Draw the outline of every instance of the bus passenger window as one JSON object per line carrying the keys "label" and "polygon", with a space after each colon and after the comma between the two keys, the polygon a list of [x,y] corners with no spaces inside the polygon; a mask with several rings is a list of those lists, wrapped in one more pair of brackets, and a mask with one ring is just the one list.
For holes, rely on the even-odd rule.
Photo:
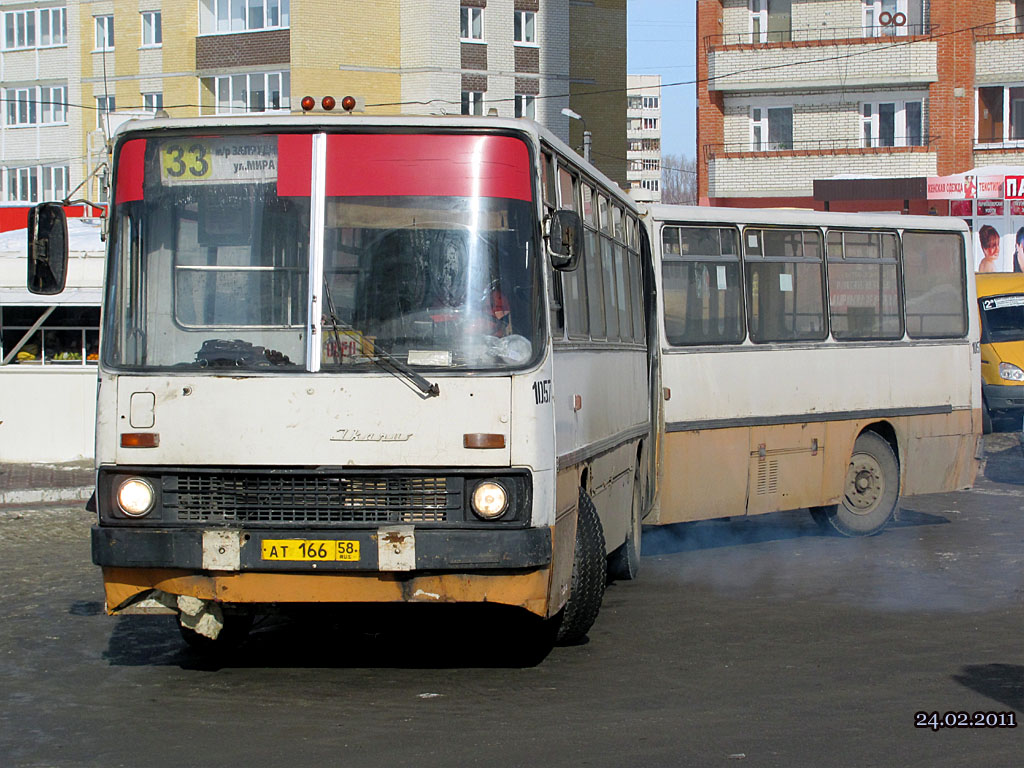
{"label": "bus passenger window", "polygon": [[901,338],[903,333],[898,280],[897,243],[896,233],[843,231],[835,230],[828,233],[827,244],[829,300],[832,336],[838,340],[872,340]]}
{"label": "bus passenger window", "polygon": [[[617,293],[617,284],[614,260],[614,251],[615,247],[610,234],[610,218],[602,218],[608,225],[602,228],[602,233],[600,237],[600,260],[603,273],[603,285],[606,331],[606,339],[611,340],[619,340],[619,333],[618,312],[616,307]],[[599,210],[607,210],[607,199],[603,196],[599,196]]]}
{"label": "bus passenger window", "polygon": [[751,340],[762,343],[808,340],[823,340],[827,335],[824,308],[824,285],[821,234],[816,230],[774,228],[761,230],[746,230],[744,234],[748,317]]}
{"label": "bus passenger window", "polygon": [[662,233],[662,244],[673,246],[663,251],[662,271],[665,332],[669,345],[676,346],[711,344],[740,343],[745,335],[742,318],[742,298],[738,249],[738,232],[730,228],[665,226]]}
{"label": "bus passenger window", "polygon": [[585,272],[589,328],[590,337],[596,339],[605,339],[604,301],[602,281],[600,236],[597,232],[598,222],[598,212],[597,197],[592,188],[585,184],[583,185],[584,223],[584,257],[582,266]]}
{"label": "bus passenger window", "polygon": [[967,333],[966,290],[964,282],[964,256],[963,239],[958,233],[908,232],[903,233],[904,283],[906,299],[906,322],[908,335],[914,338],[959,338]]}

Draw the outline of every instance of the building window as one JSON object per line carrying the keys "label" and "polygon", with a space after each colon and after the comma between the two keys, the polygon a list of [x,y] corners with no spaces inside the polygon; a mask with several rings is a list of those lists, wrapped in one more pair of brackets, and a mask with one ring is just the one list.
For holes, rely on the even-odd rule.
{"label": "building window", "polygon": [[49,87],[13,88],[4,90],[4,99],[7,104],[7,125],[10,126],[66,123],[67,99],[67,91],[65,86]]}
{"label": "building window", "polygon": [[143,107],[146,111],[155,112],[163,108],[163,94],[160,92],[156,92],[152,93],[142,93],[143,103]]}
{"label": "building window", "polygon": [[659,159],[644,159],[642,162],[642,166],[643,170],[650,171],[659,171],[661,162]]}
{"label": "building window", "polygon": [[520,118],[527,118],[532,120],[536,120],[535,103],[535,95],[516,94],[515,99],[515,117]]}
{"label": "building window", "polygon": [[106,51],[113,50],[114,46],[114,30],[113,15],[94,16],[95,26],[95,51]]}
{"label": "building window", "polygon": [[642,108],[647,109],[659,109],[660,100],[658,96],[642,96]]}
{"label": "building window", "polygon": [[791,40],[791,10],[792,0],[749,0],[751,42],[785,42]]}
{"label": "building window", "polygon": [[864,103],[861,108],[861,142],[863,147],[888,147],[921,146],[923,142],[923,110],[921,101]]}
{"label": "building window", "polygon": [[[59,306],[52,309],[35,306],[8,306],[0,308],[0,361],[13,354],[9,364],[66,366],[96,365],[98,357],[100,308],[87,306]],[[27,334],[42,317],[42,325],[30,335]]]}
{"label": "building window", "polygon": [[536,39],[535,20],[535,13],[530,11],[514,11],[514,42],[519,43],[534,44],[538,41]]}
{"label": "building window", "polygon": [[36,14],[34,10],[27,11],[9,12],[5,13],[5,30],[4,49],[9,50],[23,48],[34,47],[36,43]]}
{"label": "building window", "polygon": [[659,191],[660,185],[660,181],[656,179],[644,179],[639,182],[640,188],[650,191],[654,191],[655,192]]}
{"label": "building window", "polygon": [[482,40],[482,8],[462,6],[460,9],[460,36],[462,40]]}
{"label": "building window", "polygon": [[1024,33],[1024,0],[1014,0],[1014,31],[1017,33]]}
{"label": "building window", "polygon": [[925,29],[924,20],[924,0],[862,0],[862,11],[864,35],[868,37],[891,36],[904,36],[910,34],[923,34]]}
{"label": "building window", "polygon": [[258,112],[285,111],[290,110],[290,74],[286,72],[269,72],[220,76],[213,78],[204,79],[204,84],[214,94],[217,114],[238,114]]}
{"label": "building window", "polygon": [[641,109],[643,104],[643,97],[639,95],[629,95],[627,98],[627,109]]}
{"label": "building window", "polygon": [[8,168],[6,176],[7,187],[5,199],[7,202],[34,203],[64,200],[68,193],[68,166],[36,166],[34,167]]}
{"label": "building window", "polygon": [[660,152],[661,148],[660,143],[660,139],[641,139],[641,151],[647,151]]}
{"label": "building window", "polygon": [[461,114],[483,116],[483,93],[474,91],[463,91],[461,94]]}
{"label": "building window", "polygon": [[67,44],[66,18],[66,8],[61,8],[39,9],[39,47],[47,47],[62,46]]}
{"label": "building window", "polygon": [[793,148],[793,107],[752,107],[751,112],[751,151],[776,151],[789,150]]}
{"label": "building window", "polygon": [[229,33],[269,29],[288,28],[290,23],[290,0],[201,0],[200,34]]}
{"label": "building window", "polygon": [[96,97],[97,105],[97,127],[101,129],[105,128],[105,115],[112,113],[116,110],[116,100],[114,95],[109,96],[102,96]]}
{"label": "building window", "polygon": [[657,118],[642,118],[642,130],[657,130],[659,122]]}
{"label": "building window", "polygon": [[157,47],[162,45],[162,20],[160,11],[148,11],[141,13],[142,23],[142,47]]}
{"label": "building window", "polygon": [[976,142],[981,143],[998,143],[1024,140],[1024,86],[993,86],[977,88],[976,116],[977,133]]}

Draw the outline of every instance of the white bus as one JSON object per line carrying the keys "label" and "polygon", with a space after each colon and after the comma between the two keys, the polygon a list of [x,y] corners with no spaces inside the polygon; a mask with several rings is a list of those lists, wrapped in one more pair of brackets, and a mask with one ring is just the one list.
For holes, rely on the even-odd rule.
{"label": "white bus", "polygon": [[[644,281],[654,274],[642,261],[637,210],[619,188],[542,127],[526,120],[374,117],[321,114],[133,122],[115,136],[96,433],[98,523],[92,530],[93,559],[102,569],[109,613],[164,611],[179,614],[184,639],[199,645],[243,638],[255,614],[273,605],[358,602],[490,602],[520,607],[535,615],[540,637],[581,638],[598,615],[609,567],[618,578],[635,575],[641,521],[648,507],[652,427]],[[51,203],[33,211],[29,284],[42,293],[58,291],[62,280],[60,207]]]}
{"label": "white bus", "polygon": [[969,235],[964,222],[946,218],[772,210],[651,206],[644,217],[655,251],[664,394],[664,458],[660,505],[648,521],[666,523],[807,508],[822,525],[850,536],[879,532],[892,518],[900,496],[971,487],[976,472],[981,426],[978,329]]}

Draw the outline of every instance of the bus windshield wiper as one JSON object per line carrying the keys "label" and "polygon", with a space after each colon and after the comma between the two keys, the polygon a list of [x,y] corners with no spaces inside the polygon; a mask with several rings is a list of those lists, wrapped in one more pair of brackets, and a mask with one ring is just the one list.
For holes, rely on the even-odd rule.
{"label": "bus windshield wiper", "polygon": [[388,372],[407,380],[427,397],[439,396],[439,387],[437,383],[430,382],[424,377],[410,367],[379,347],[371,340],[367,338],[350,326],[345,324],[338,318],[332,296],[325,277],[324,286],[327,314],[331,324],[331,330],[337,350],[342,349],[339,332],[339,328],[347,333],[358,334],[363,344],[368,345],[372,354],[370,360]]}

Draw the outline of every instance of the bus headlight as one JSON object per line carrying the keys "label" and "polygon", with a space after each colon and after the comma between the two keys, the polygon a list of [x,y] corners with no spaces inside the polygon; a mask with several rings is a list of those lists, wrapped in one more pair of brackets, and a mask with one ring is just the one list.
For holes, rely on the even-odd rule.
{"label": "bus headlight", "polygon": [[472,500],[473,512],[482,519],[491,520],[499,518],[506,510],[508,506],[508,496],[504,487],[496,482],[483,482],[474,489]]}
{"label": "bus headlight", "polygon": [[999,365],[999,374],[1001,379],[1013,381],[1024,381],[1024,370],[1012,364],[1001,362]]}
{"label": "bus headlight", "polygon": [[117,496],[118,505],[125,514],[131,517],[142,517],[149,513],[153,508],[155,497],[153,486],[146,480],[141,478],[130,478],[121,483],[118,489]]}

